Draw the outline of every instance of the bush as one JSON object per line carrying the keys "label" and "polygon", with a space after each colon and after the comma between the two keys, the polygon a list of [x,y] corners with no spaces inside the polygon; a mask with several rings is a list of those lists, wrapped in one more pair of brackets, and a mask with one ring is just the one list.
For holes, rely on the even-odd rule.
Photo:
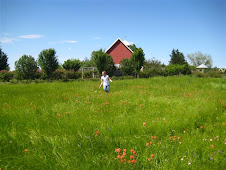
{"label": "bush", "polygon": [[0,80],[4,82],[6,81],[9,82],[12,78],[13,80],[14,74],[14,72],[12,72],[5,70],[1,70],[0,73]]}
{"label": "bush", "polygon": [[158,76],[162,76],[166,75],[166,74],[165,70],[158,68],[153,68],[145,70],[144,71],[139,73],[140,78],[146,78]]}
{"label": "bush", "polygon": [[171,64],[166,67],[166,71],[168,75],[176,75],[183,74],[188,75],[186,74],[191,74],[191,69],[189,65],[187,64],[180,65],[178,64]]}
{"label": "bush", "polygon": [[216,71],[210,71],[206,73],[208,77],[211,77],[220,78],[224,76],[220,73],[222,72]]}

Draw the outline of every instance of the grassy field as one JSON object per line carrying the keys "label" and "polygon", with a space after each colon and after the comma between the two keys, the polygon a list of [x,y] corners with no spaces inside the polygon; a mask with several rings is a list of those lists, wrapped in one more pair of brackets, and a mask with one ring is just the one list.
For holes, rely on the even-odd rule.
{"label": "grassy field", "polygon": [[35,84],[0,84],[0,169],[106,169],[223,169],[226,165],[226,135],[225,131],[226,115],[226,79],[183,77],[158,77],[149,79],[123,80],[114,81],[111,85],[111,91],[107,94],[98,89],[99,82],[93,81],[56,82]]}

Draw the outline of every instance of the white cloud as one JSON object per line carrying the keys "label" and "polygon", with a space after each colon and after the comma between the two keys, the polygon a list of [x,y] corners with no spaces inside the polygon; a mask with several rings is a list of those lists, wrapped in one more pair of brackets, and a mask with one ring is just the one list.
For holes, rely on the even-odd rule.
{"label": "white cloud", "polygon": [[35,39],[43,37],[43,35],[22,35],[20,36],[19,37],[19,38],[28,39]]}
{"label": "white cloud", "polygon": [[94,37],[94,39],[98,40],[102,38],[100,37]]}
{"label": "white cloud", "polygon": [[63,40],[65,41],[61,41],[49,42],[49,44],[58,44],[71,43],[77,43],[79,41],[69,40]]}
{"label": "white cloud", "polygon": [[17,41],[17,39],[12,38],[2,37],[1,39],[0,37],[0,42],[5,44],[12,43],[15,41]]}

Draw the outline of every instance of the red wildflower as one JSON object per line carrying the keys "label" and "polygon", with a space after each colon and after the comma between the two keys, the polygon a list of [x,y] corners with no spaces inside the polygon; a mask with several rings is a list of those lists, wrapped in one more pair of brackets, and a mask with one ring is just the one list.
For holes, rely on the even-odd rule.
{"label": "red wildflower", "polygon": [[95,134],[97,136],[101,135],[100,134],[99,131],[96,131]]}
{"label": "red wildflower", "polygon": [[28,150],[29,149],[25,149],[24,152],[26,153]]}
{"label": "red wildflower", "polygon": [[114,152],[120,153],[122,151],[120,150],[122,149],[118,148],[114,150],[116,151]]}
{"label": "red wildflower", "polygon": [[135,165],[136,161],[135,158],[134,160],[133,158],[132,163],[134,163]]}

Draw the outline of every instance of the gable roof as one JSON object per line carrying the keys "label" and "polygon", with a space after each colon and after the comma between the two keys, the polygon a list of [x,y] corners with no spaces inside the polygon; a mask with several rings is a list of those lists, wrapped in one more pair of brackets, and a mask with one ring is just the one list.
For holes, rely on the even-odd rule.
{"label": "gable roof", "polygon": [[[123,41],[119,38],[104,52],[106,53],[110,50],[117,41],[120,41],[127,49],[133,53],[133,52]],[[126,39],[125,42],[127,42]]]}
{"label": "gable roof", "polygon": [[197,68],[208,68],[206,65],[202,64],[196,67]]}

